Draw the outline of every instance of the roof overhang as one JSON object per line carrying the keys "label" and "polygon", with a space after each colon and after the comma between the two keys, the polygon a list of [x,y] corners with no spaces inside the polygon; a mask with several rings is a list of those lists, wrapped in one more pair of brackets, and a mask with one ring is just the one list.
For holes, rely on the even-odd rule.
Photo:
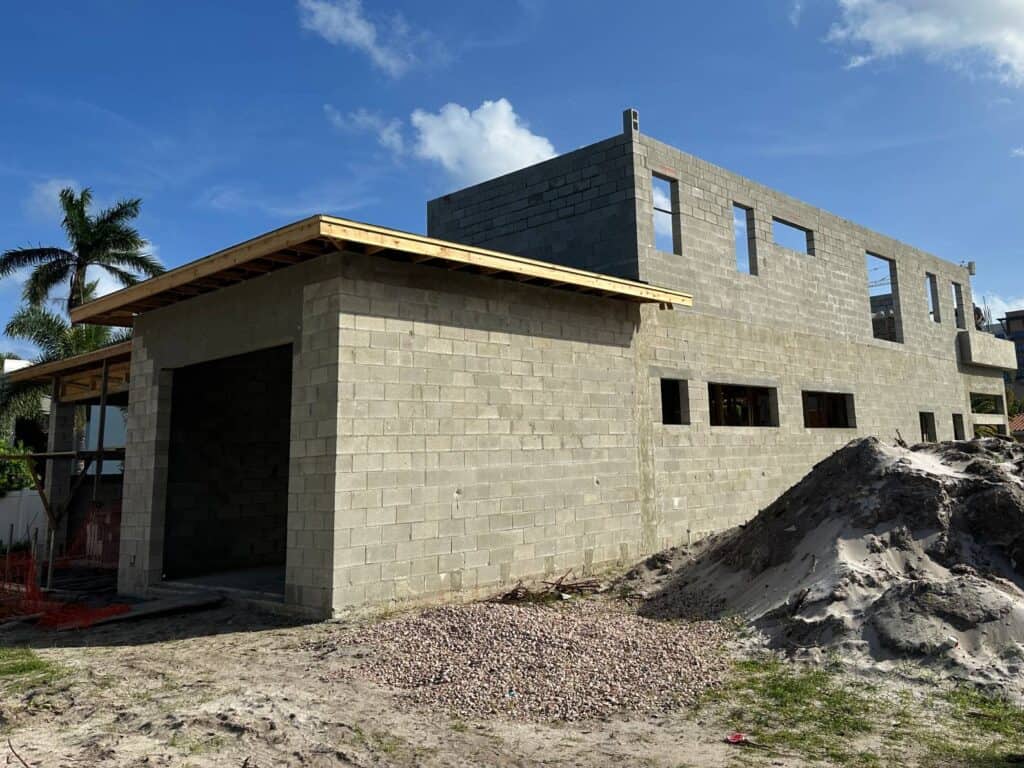
{"label": "roof overhang", "polygon": [[688,294],[639,282],[591,272],[334,217],[317,215],[273,231],[73,309],[70,317],[74,323],[131,326],[137,315],[208,293],[299,263],[331,254],[361,254],[482,274],[490,277],[637,302],[667,305],[692,306],[692,297]]}
{"label": "roof overhang", "polygon": [[130,363],[132,343],[128,341],[65,359],[33,365],[6,374],[5,378],[12,383],[56,383],[56,395],[59,402],[83,402],[100,398],[104,367],[106,367],[108,380],[107,395],[115,395],[128,391],[130,380]]}

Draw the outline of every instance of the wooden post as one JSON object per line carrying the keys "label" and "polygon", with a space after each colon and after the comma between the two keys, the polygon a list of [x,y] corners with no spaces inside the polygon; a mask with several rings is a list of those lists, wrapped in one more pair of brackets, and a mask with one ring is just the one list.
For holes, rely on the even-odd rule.
{"label": "wooden post", "polygon": [[53,576],[54,570],[55,542],[55,530],[50,528],[49,533],[48,558],[46,587],[48,590],[52,589]]}
{"label": "wooden post", "polygon": [[93,507],[97,504],[104,463],[103,457],[104,447],[106,416],[106,408],[109,378],[109,366],[108,361],[104,359],[102,367],[101,387],[99,409],[99,420],[96,449],[98,458],[95,473],[93,495]]}
{"label": "wooden post", "polygon": [[6,549],[5,564],[5,576],[4,580],[6,585],[10,583],[10,571],[11,549],[13,545],[14,523],[10,523],[9,536]]}

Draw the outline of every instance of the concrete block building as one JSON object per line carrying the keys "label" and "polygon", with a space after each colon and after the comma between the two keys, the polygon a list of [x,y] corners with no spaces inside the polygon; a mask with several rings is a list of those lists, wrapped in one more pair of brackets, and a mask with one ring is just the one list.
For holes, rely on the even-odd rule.
{"label": "concrete block building", "polygon": [[933,440],[967,436],[979,423],[1006,427],[1005,410],[979,406],[1002,394],[1003,371],[1017,366],[1012,345],[970,329],[971,291],[968,270],[836,217],[642,135],[635,111],[625,112],[623,131],[610,139],[429,202],[427,237],[316,215],[77,308],[73,321],[133,326],[118,587],[137,594],[169,580],[217,582],[233,573],[270,573],[285,603],[321,615],[384,602],[474,594],[519,578],[626,561],[746,520],[838,446],[859,435]]}

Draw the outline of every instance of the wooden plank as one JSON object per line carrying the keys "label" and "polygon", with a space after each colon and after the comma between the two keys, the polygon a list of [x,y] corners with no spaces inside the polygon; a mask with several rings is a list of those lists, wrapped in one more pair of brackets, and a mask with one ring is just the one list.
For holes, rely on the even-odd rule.
{"label": "wooden plank", "polygon": [[8,381],[15,382],[46,381],[57,375],[84,369],[94,366],[98,370],[103,360],[113,360],[120,357],[130,358],[132,342],[128,341],[97,350],[61,360],[34,365],[14,371],[6,375]]}
{"label": "wooden plank", "polygon": [[313,239],[320,234],[320,217],[314,216],[295,223],[215,253],[197,261],[167,272],[159,276],[113,293],[75,308],[70,312],[73,323],[87,322],[105,313],[131,305],[135,302],[158,294],[170,288],[181,286],[240,264]]}

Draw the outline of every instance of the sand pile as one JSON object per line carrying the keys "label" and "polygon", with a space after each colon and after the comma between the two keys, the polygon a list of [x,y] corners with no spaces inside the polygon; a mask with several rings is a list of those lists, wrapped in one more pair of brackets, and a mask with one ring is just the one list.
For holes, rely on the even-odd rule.
{"label": "sand pile", "polygon": [[812,649],[835,648],[848,657],[884,666],[911,659],[963,678],[991,684],[1024,695],[1024,446],[997,439],[896,448],[869,438],[852,442],[816,466],[811,473],[748,524],[718,536],[693,551],[673,550],[657,555],[628,574],[624,582],[646,598],[640,613],[659,618],[739,614],[753,620],[774,647],[800,654]]}

